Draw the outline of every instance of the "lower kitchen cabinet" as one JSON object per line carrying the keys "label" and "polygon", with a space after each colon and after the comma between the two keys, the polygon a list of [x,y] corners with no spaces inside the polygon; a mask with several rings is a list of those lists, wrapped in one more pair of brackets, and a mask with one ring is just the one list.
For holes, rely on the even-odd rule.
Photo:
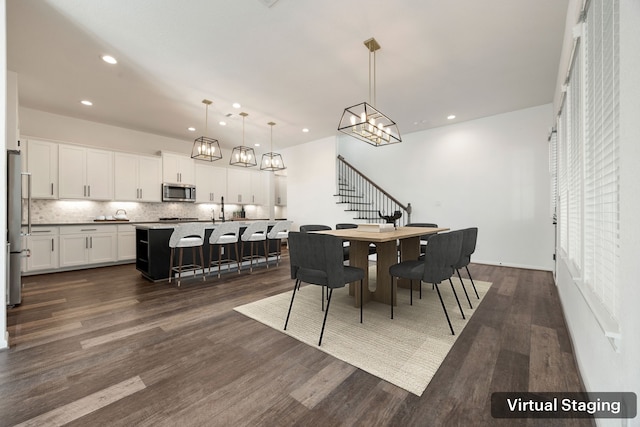
{"label": "lower kitchen cabinet", "polygon": [[26,265],[23,269],[27,272],[55,269],[59,267],[59,232],[57,227],[33,227],[30,235],[26,237],[25,248],[29,248],[29,255],[26,259]]}
{"label": "lower kitchen cabinet", "polygon": [[136,229],[134,225],[117,225],[118,233],[118,240],[117,247],[118,245],[117,260],[119,261],[132,260],[136,260]]}
{"label": "lower kitchen cabinet", "polygon": [[117,226],[113,225],[103,225],[99,226],[66,226],[60,228],[60,267],[67,267],[115,262],[117,260],[118,240]]}

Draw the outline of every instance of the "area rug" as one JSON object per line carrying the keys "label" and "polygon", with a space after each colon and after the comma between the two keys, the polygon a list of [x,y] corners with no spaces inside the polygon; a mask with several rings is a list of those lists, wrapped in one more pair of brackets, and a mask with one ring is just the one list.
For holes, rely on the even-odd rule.
{"label": "area rug", "polygon": [[321,287],[313,285],[303,285],[296,294],[287,331],[283,330],[292,291],[286,292],[235,308],[236,311],[316,348],[416,395],[420,397],[490,287],[491,283],[474,280],[481,300],[476,299],[470,280],[463,279],[474,309],[470,309],[458,279],[453,280],[467,320],[463,320],[448,282],[441,284],[440,289],[456,335],[451,334],[437,294],[430,284],[423,283],[423,298],[419,299],[418,291],[414,290],[413,306],[409,304],[409,289],[398,288],[398,304],[394,309],[394,320],[390,319],[390,305],[370,301],[364,305],[363,324],[359,324],[359,309],[354,306],[353,297],[349,295],[347,287],[334,290],[321,348],[317,346],[323,318],[321,307]]}

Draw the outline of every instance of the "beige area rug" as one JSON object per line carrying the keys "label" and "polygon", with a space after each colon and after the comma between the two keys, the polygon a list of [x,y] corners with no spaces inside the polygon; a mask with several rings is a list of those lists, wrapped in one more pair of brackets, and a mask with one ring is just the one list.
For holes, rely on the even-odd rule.
{"label": "beige area rug", "polygon": [[[409,305],[409,289],[398,288],[398,304],[394,310],[394,320],[390,319],[390,309],[388,305],[371,301],[364,305],[363,324],[359,324],[359,309],[354,306],[353,297],[349,296],[347,287],[334,290],[321,348],[317,346],[323,318],[321,307],[321,287],[304,284],[296,294],[287,331],[283,331],[292,291],[287,292],[234,308],[238,312],[269,326],[414,394],[420,397],[435,373],[480,303],[476,297],[470,281],[463,279],[474,309],[470,310],[458,278],[452,279],[467,320],[463,320],[448,282],[441,283],[440,288],[456,335],[452,337],[437,294],[430,284],[423,283],[423,297],[421,300],[415,284],[413,306]],[[481,300],[492,283],[474,280]]]}

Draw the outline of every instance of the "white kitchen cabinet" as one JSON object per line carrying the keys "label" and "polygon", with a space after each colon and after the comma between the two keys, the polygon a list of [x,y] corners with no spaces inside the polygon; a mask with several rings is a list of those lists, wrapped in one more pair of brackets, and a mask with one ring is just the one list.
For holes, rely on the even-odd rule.
{"label": "white kitchen cabinet", "polygon": [[160,158],[123,153],[114,153],[114,199],[120,201],[161,202],[161,188],[162,178],[161,174],[162,164]]}
{"label": "white kitchen cabinet", "polygon": [[162,152],[162,178],[164,183],[195,184],[195,161],[188,156],[172,153]]}
{"label": "white kitchen cabinet", "polygon": [[275,180],[275,205],[280,206],[287,206],[287,176],[274,176]]}
{"label": "white kitchen cabinet", "polygon": [[259,171],[251,171],[251,185],[250,204],[260,205],[264,205],[268,203],[268,195],[269,173],[267,172],[264,173]]}
{"label": "white kitchen cabinet", "polygon": [[92,226],[64,226],[60,227],[60,267],[66,267],[115,262],[117,259],[117,244],[118,234],[116,225],[108,225]]}
{"label": "white kitchen cabinet", "polygon": [[221,203],[221,197],[227,197],[227,173],[225,168],[215,167],[197,162],[195,166],[196,201],[199,203]]}
{"label": "white kitchen cabinet", "polygon": [[58,268],[59,264],[59,250],[58,246],[59,238],[59,232],[57,227],[39,227],[33,226],[31,235],[26,237],[25,248],[29,248],[29,255],[26,259],[25,272],[32,272],[42,270],[49,270]]}
{"label": "white kitchen cabinet", "polygon": [[6,129],[6,149],[14,150],[18,150],[21,148],[19,142],[20,135],[19,122],[18,82],[18,76],[16,72],[6,70],[6,113],[5,117]]}
{"label": "white kitchen cabinet", "polygon": [[113,200],[113,153],[109,151],[92,149],[78,146],[59,144],[59,198],[66,199],[109,200]]}
{"label": "white kitchen cabinet", "polygon": [[117,261],[132,260],[136,260],[136,229],[134,225],[117,225],[118,243]]}
{"label": "white kitchen cabinet", "polygon": [[58,199],[58,144],[51,142],[35,139],[29,139],[27,142],[27,164],[26,171],[31,173],[31,181],[32,197],[40,199]]}
{"label": "white kitchen cabinet", "polygon": [[228,202],[225,198],[225,202],[233,204],[250,204],[252,192],[251,189],[251,173],[253,172],[243,169],[233,169],[229,168],[227,171],[227,188]]}

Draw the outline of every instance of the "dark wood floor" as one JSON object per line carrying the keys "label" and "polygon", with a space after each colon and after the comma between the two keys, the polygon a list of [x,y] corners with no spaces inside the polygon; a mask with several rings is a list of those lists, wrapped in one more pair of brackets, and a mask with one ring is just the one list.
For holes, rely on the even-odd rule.
{"label": "dark wood floor", "polygon": [[496,391],[581,391],[581,385],[555,287],[548,272],[479,265],[470,266],[474,278],[494,282],[491,289],[422,396],[420,398],[233,311],[233,307],[291,289],[287,258],[279,267],[202,281],[183,281],[181,290],[167,283],[148,283],[130,265],[28,277],[24,281],[24,304],[8,311],[11,348],[0,352],[0,424],[97,426],[168,425],[218,426],[359,425],[426,426],[453,425],[593,425],[591,420],[494,420],[490,414],[490,395]]}

